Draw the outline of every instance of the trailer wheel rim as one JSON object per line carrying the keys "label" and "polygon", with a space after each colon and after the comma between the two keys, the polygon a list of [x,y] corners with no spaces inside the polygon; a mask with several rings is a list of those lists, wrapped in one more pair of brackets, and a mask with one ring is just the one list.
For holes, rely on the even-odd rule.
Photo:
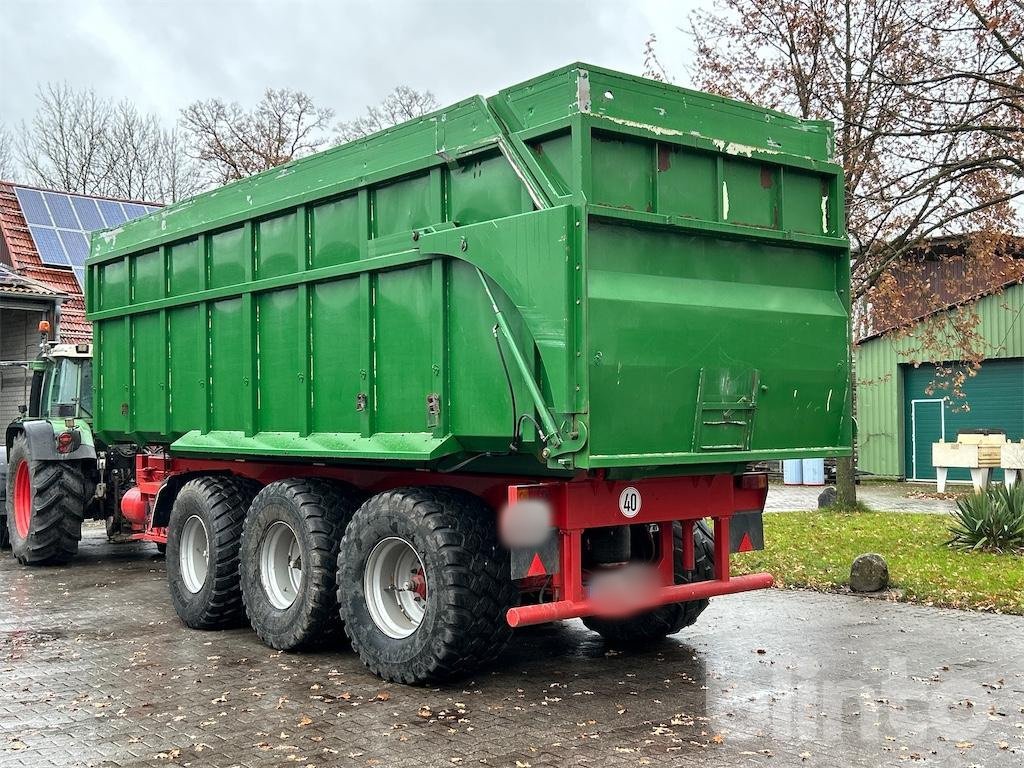
{"label": "trailer wheel rim", "polygon": [[192,515],[185,522],[182,528],[181,541],[179,552],[179,563],[183,581],[185,586],[191,593],[195,594],[201,591],[206,581],[209,569],[209,537],[204,521],[197,515]]}
{"label": "trailer wheel rim", "polygon": [[297,599],[303,580],[303,566],[300,545],[293,529],[286,522],[276,521],[268,528],[261,542],[259,553],[259,561],[261,584],[272,605],[277,609],[284,610],[290,607]]}
{"label": "trailer wheel rim", "polygon": [[32,496],[31,481],[27,461],[22,461],[17,467],[14,486],[14,515],[15,527],[19,536],[24,539],[29,535],[32,512]]}
{"label": "trailer wheel rim", "polygon": [[402,639],[414,634],[422,622],[425,613],[428,587],[422,560],[409,542],[399,537],[388,537],[377,543],[368,556],[363,580],[364,593],[369,614],[376,627],[390,638]]}

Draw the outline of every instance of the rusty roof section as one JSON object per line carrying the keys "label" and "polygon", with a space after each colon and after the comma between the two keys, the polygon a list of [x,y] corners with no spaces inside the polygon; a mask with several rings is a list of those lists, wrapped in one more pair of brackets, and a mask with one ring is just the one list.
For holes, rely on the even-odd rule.
{"label": "rusty roof section", "polygon": [[892,266],[895,280],[910,284],[904,277],[903,270],[913,270],[917,280],[926,279],[931,290],[930,296],[906,296],[906,320],[895,321],[890,317],[876,317],[875,313],[866,311],[857,322],[857,336],[855,344],[861,344],[885,335],[901,327],[908,327],[936,315],[998,293],[1011,286],[1024,282],[1024,237],[1012,237],[1000,247],[1001,258],[989,264],[979,265],[964,260],[970,234],[938,237],[928,240]]}

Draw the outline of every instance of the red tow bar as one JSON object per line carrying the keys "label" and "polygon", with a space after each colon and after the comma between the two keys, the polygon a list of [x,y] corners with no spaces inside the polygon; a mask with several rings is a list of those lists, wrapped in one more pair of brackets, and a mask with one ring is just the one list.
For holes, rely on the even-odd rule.
{"label": "red tow bar", "polygon": [[[772,587],[775,578],[769,573],[756,573],[733,577],[723,580],[718,579],[661,588],[650,602],[636,608],[639,610],[648,610],[662,605]],[[511,608],[506,615],[507,622],[512,628],[567,619],[595,615],[601,607],[588,599],[578,601],[565,600]]]}

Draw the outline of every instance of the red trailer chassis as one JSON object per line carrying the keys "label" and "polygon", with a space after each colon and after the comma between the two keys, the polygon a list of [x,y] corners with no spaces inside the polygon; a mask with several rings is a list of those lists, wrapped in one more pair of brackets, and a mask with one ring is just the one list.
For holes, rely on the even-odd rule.
{"label": "red trailer chassis", "polygon": [[[509,609],[506,621],[514,627],[598,614],[603,608],[588,592],[582,547],[583,533],[588,529],[641,524],[656,526],[659,545],[655,567],[660,585],[631,608],[639,611],[663,605],[770,587],[774,577],[766,572],[733,577],[730,573],[731,544],[730,526],[735,516],[762,513],[767,493],[767,476],[763,473],[701,475],[624,481],[584,475],[567,480],[540,481],[536,478],[401,470],[397,471],[321,465],[253,461],[207,460],[172,457],[162,453],[139,453],[136,459],[136,486],[123,496],[121,510],[133,527],[132,539],[166,543],[166,527],[175,486],[192,476],[227,473],[251,478],[264,484],[289,477],[310,476],[343,480],[371,494],[403,486],[450,486],[473,492],[499,511],[526,500],[545,502],[550,510],[552,534],[557,552],[521,582],[525,585],[537,584],[539,576],[549,584],[552,599]],[[681,565],[686,572],[695,570],[694,525],[708,517],[713,521],[714,578],[676,585],[674,569],[676,551],[672,524],[679,522],[682,527]]]}

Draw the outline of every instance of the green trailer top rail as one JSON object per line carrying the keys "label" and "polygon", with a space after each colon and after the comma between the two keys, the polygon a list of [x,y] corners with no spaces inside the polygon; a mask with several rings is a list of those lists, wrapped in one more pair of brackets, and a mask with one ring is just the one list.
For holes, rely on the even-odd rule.
{"label": "green trailer top rail", "polygon": [[404,124],[182,202],[93,237],[87,268],[87,305],[96,343],[96,427],[105,440],[168,444],[178,454],[427,464],[443,467],[496,468],[537,473],[593,468],[640,474],[698,471],[779,457],[843,455],[850,444],[848,244],[844,230],[842,170],[833,163],[831,126],[583,64],[574,64],[484,98],[475,97]]}

